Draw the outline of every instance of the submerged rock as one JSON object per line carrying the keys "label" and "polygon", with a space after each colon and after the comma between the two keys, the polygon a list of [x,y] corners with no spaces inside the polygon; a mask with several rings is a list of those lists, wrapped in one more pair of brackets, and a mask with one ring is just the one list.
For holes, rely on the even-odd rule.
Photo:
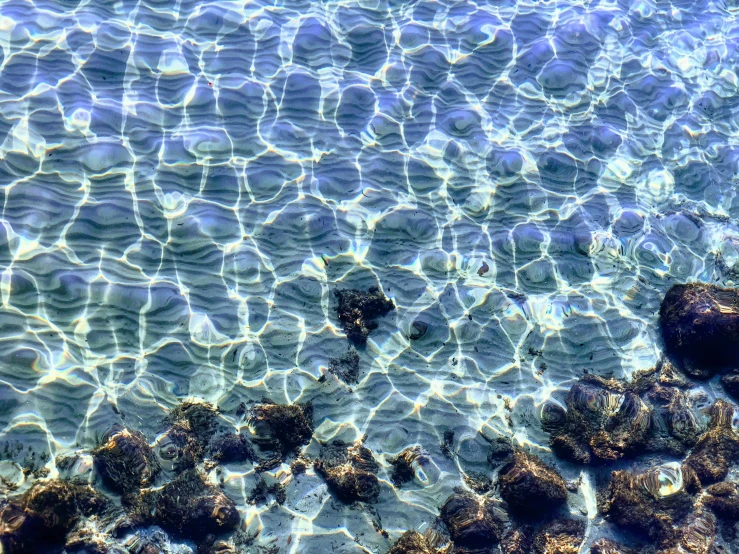
{"label": "submerged rock", "polygon": [[693,508],[694,499],[689,491],[695,489],[695,477],[689,468],[684,468],[674,462],[658,466],[640,474],[634,474],[624,471],[614,471],[601,505],[601,511],[609,517],[614,523],[643,537],[657,542],[660,547],[671,547],[677,539],[677,530],[679,525],[683,524]]}
{"label": "submerged rock", "polygon": [[719,518],[735,521],[739,521],[739,485],[734,482],[721,482],[710,486],[706,490],[706,495],[703,499],[703,503],[713,511]]}
{"label": "submerged rock", "polygon": [[250,423],[254,427],[256,436],[254,440],[261,448],[280,451],[284,455],[296,450],[300,447],[309,443],[312,437],[313,430],[311,406],[270,404],[264,403],[251,408]]}
{"label": "submerged rock", "polygon": [[550,432],[550,445],[557,456],[579,463],[611,462],[624,457],[656,452],[678,456],[685,454],[697,441],[705,427],[704,417],[696,414],[691,396],[684,389],[691,387],[669,362],[662,362],[651,370],[639,373],[631,383],[587,375],[573,385],[568,395],[566,412],[554,405],[542,410],[542,427]]}
{"label": "submerged rock", "polygon": [[565,481],[555,469],[547,465],[538,458],[521,450],[516,450],[513,455],[512,460],[499,471],[498,484],[501,496],[507,503],[511,512],[520,516],[538,516],[551,511],[565,503],[567,499],[567,490]]}
{"label": "submerged rock", "polygon": [[256,455],[249,441],[241,434],[230,433],[214,438],[209,448],[210,456],[216,461],[222,463],[242,462],[253,461],[257,459]]}
{"label": "submerged rock", "polygon": [[356,384],[359,379],[359,357],[357,351],[351,347],[345,354],[338,358],[333,358],[329,359],[329,366],[328,370],[339,378],[343,382],[347,384]]}
{"label": "submerged rock", "polygon": [[118,492],[128,493],[150,485],[160,469],[158,462],[144,435],[137,431],[116,427],[104,437],[103,443],[94,450],[92,454],[95,466],[106,484]]}
{"label": "submerged rock", "polygon": [[440,510],[441,519],[445,523],[456,549],[464,551],[487,551],[500,542],[504,532],[505,524],[504,514],[496,507],[490,499],[466,493],[455,493],[446,500]]}
{"label": "submerged rock", "polygon": [[533,539],[533,531],[528,528],[517,528],[515,529],[511,529],[503,538],[501,542],[501,551],[505,554],[528,554],[533,551],[533,547],[532,543]]}
{"label": "submerged rock", "polygon": [[590,463],[594,461],[613,461],[640,449],[645,442],[650,422],[650,410],[637,394],[625,390],[625,385],[614,380],[607,380],[594,376],[587,375],[573,385],[566,400],[567,408],[565,423],[557,427],[549,439],[553,451],[563,458],[580,463]]}
{"label": "submerged rock", "polygon": [[208,446],[218,427],[218,410],[209,403],[186,401],[170,411],[166,421],[170,426],[167,430],[158,440],[156,446],[162,459],[172,464],[176,471],[182,471],[192,468],[203,460]]}
{"label": "submerged rock", "polygon": [[688,517],[686,523],[679,529],[679,541],[677,546],[670,550],[669,554],[710,554],[713,550],[713,546],[715,542],[717,529],[715,516],[708,511],[702,510],[697,510]]}
{"label": "submerged rock", "polygon": [[146,516],[153,523],[178,536],[190,539],[197,543],[203,541],[210,533],[215,535],[235,529],[239,523],[240,517],[235,504],[216,487],[206,482],[201,473],[194,469],[189,469],[178,476],[159,491],[150,493],[143,501],[142,507],[148,512]]}
{"label": "submerged rock", "polygon": [[326,482],[333,493],[342,501],[348,503],[357,501],[370,502],[378,498],[380,491],[379,481],[375,473],[380,469],[370,450],[361,444],[348,444],[338,441],[330,445],[322,447],[320,456],[314,463],[315,470]]}
{"label": "submerged rock", "polygon": [[353,289],[335,291],[338,301],[338,315],[348,339],[356,344],[365,344],[370,332],[378,327],[375,319],[385,315],[395,308],[394,303],[385,297],[378,287],[370,287],[367,292]]}
{"label": "submerged rock", "polygon": [[636,554],[636,552],[618,543],[605,539],[599,539],[590,546],[590,554]]}
{"label": "submerged rock", "polygon": [[416,531],[406,531],[398,540],[388,553],[389,554],[435,554],[437,551],[431,547],[425,537]]}
{"label": "submerged rock", "polygon": [[734,408],[731,404],[722,400],[718,400],[711,409],[711,421],[707,430],[700,438],[693,450],[686,460],[686,464],[694,470],[703,486],[722,480],[727,476],[730,466],[739,459],[739,438],[733,426]]}
{"label": "submerged rock", "polygon": [[58,480],[38,481],[29,491],[19,498],[0,506],[0,541],[3,551],[8,554],[34,552],[38,552],[55,545],[62,546],[66,536],[78,522],[80,518],[103,512],[108,506],[107,502],[88,485]]}
{"label": "submerged rock", "polygon": [[719,371],[739,368],[739,291],[706,284],[680,284],[672,287],[665,295],[660,308],[660,323],[667,353],[686,373],[697,378],[707,378]]}
{"label": "submerged rock", "polygon": [[579,520],[563,519],[557,519],[546,525],[536,533],[533,542],[533,551],[537,554],[578,554],[584,538],[585,532],[585,523]]}
{"label": "submerged rock", "polygon": [[417,446],[404,449],[397,457],[390,460],[390,463],[393,468],[391,479],[395,486],[399,487],[406,483],[411,481],[417,476],[419,459],[425,456],[423,450]]}

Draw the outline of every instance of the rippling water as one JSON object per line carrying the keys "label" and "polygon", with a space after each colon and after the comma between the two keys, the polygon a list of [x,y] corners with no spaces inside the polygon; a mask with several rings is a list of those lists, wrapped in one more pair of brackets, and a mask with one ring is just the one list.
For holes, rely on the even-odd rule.
{"label": "rippling water", "polygon": [[[697,280],[731,284],[739,273],[738,126],[739,12],[732,1],[485,1],[268,1],[0,1],[0,150],[1,220],[0,438],[51,455],[46,467],[56,476],[55,456],[88,448],[116,422],[144,431],[151,440],[168,409],[192,396],[217,404],[235,423],[238,404],[267,398],[278,403],[313,401],[316,440],[365,438],[383,466],[381,500],[366,510],[337,503],[313,471],[289,481],[284,506],[251,506],[245,500],[258,479],[251,465],[222,468],[226,493],[238,503],[249,531],[261,530],[258,542],[288,552],[384,552],[404,529],[425,529],[465,472],[485,470],[488,436],[508,435],[550,460],[537,412],[550,396],[559,400],[583,370],[619,378],[655,364],[661,350],[655,326],[660,299],[671,283]],[[327,372],[328,360],[347,351],[333,289],[378,286],[397,304],[360,351],[360,382],[350,388]],[[392,488],[388,460],[416,443],[428,451],[427,482]],[[586,472],[578,493],[584,513],[594,514],[592,488]],[[429,327],[422,339],[410,341],[411,323],[420,317]],[[452,430],[456,460],[442,454],[443,433]],[[564,467],[565,477],[576,478],[582,469]],[[374,529],[380,520],[390,539]],[[287,466],[271,471],[280,480]]]}

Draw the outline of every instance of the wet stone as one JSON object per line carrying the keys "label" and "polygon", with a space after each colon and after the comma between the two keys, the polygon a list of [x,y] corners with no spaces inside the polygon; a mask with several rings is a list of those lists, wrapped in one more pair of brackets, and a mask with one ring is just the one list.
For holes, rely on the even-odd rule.
{"label": "wet stone", "polygon": [[416,531],[406,531],[397,541],[387,554],[435,554],[436,550],[431,547],[425,537]]}
{"label": "wet stone", "polygon": [[315,472],[324,479],[332,492],[343,502],[350,503],[358,501],[365,502],[371,502],[377,499],[380,493],[380,483],[375,473],[380,469],[371,451],[361,444],[349,444],[338,441],[322,447],[320,456],[314,463]]}
{"label": "wet stone", "polygon": [[533,537],[533,531],[529,528],[517,528],[515,529],[511,529],[503,538],[501,542],[501,551],[505,554],[527,554],[533,551],[532,541]]}
{"label": "wet stone", "polygon": [[162,439],[158,441],[159,453],[163,458],[171,461],[176,471],[182,471],[192,468],[203,460],[209,443],[214,436],[218,428],[218,410],[209,403],[185,401],[170,412],[164,423],[170,425]]}
{"label": "wet stone", "polygon": [[401,452],[398,456],[390,460],[390,463],[393,468],[391,479],[393,483],[397,488],[406,483],[411,481],[415,478],[416,470],[414,466],[419,458],[424,455],[422,449],[416,446],[407,448]]}
{"label": "wet stone", "polygon": [[123,428],[114,428],[104,439],[102,444],[95,449],[92,453],[95,466],[107,485],[119,492],[131,492],[143,487],[150,485],[160,469],[159,464],[143,433]]}
{"label": "wet stone", "polygon": [[296,450],[311,441],[313,431],[312,416],[312,409],[310,405],[303,406],[295,404],[290,405],[268,404],[261,404],[252,408],[249,421],[255,430],[254,442],[262,449],[279,451],[284,455]]}
{"label": "wet stone", "polygon": [[445,501],[440,510],[441,519],[445,524],[457,550],[466,551],[488,551],[501,541],[505,527],[504,514],[493,503],[490,499],[466,493],[455,493]]}
{"label": "wet stone", "polygon": [[585,523],[579,520],[563,519],[558,519],[547,524],[536,533],[533,542],[533,551],[537,554],[579,554],[585,533]]}
{"label": "wet stone", "polygon": [[592,544],[590,548],[590,554],[636,554],[636,552],[616,542],[606,539],[599,539]]}
{"label": "wet stone", "polygon": [[488,456],[488,462],[492,467],[496,467],[510,458],[514,452],[513,446],[508,438],[502,437],[498,437],[491,441]]}
{"label": "wet stone", "polygon": [[347,384],[356,384],[359,379],[359,357],[357,351],[352,346],[345,354],[338,358],[333,358],[329,359],[329,371],[335,375],[343,382]]}
{"label": "wet stone", "polygon": [[660,309],[660,324],[667,353],[681,369],[693,377],[704,379],[718,372],[731,369],[739,369],[739,291],[706,284],[676,284],[665,294]]}
{"label": "wet stone", "polygon": [[521,450],[515,450],[511,460],[499,471],[498,482],[501,498],[506,501],[511,512],[517,515],[527,517],[536,517],[552,511],[565,503],[567,499],[567,490],[565,481],[555,469],[547,465],[536,457]]}
{"label": "wet stone", "polygon": [[338,317],[349,340],[358,345],[364,345],[372,330],[379,326],[375,320],[395,309],[394,303],[385,297],[378,287],[370,287],[367,292],[354,289],[338,290],[334,291],[338,299]]}
{"label": "wet stone", "polygon": [[694,504],[694,498],[689,491],[696,489],[692,482],[695,478],[688,468],[684,468],[674,462],[652,468],[644,473],[634,474],[624,471],[614,471],[600,506],[601,512],[605,514],[616,524],[646,539],[657,542],[661,548],[673,546],[677,539],[677,529],[684,523]]}
{"label": "wet stone", "polygon": [[244,462],[253,461],[257,459],[256,455],[249,441],[241,434],[230,433],[214,438],[209,448],[210,456],[216,461],[222,463]]}
{"label": "wet stone", "polygon": [[0,540],[4,552],[10,554],[42,551],[42,549],[63,544],[65,537],[82,517],[88,517],[94,514],[101,513],[107,509],[108,503],[88,485],[58,480],[39,481],[24,495],[0,506]]}
{"label": "wet stone", "polygon": [[216,535],[235,529],[239,523],[240,517],[235,504],[216,487],[206,482],[201,473],[194,469],[189,469],[179,475],[159,491],[151,494],[155,496],[144,499],[144,509],[149,505],[152,522],[177,535],[200,543],[210,534]]}
{"label": "wet stone", "polygon": [[739,438],[733,426],[734,408],[731,404],[719,399],[711,408],[711,421],[707,430],[699,439],[692,451],[686,460],[686,464],[693,469],[704,486],[722,480],[726,477],[731,466],[739,460]]}
{"label": "wet stone", "polygon": [[735,521],[739,521],[739,484],[732,482],[721,482],[710,486],[705,490],[706,494],[702,502],[713,511],[719,518]]}

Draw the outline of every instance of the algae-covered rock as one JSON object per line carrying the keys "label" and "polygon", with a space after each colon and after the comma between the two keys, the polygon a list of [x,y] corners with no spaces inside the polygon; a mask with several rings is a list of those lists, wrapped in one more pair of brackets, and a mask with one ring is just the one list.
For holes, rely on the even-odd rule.
{"label": "algae-covered rock", "polygon": [[579,554],[585,533],[585,526],[584,522],[578,520],[564,519],[557,519],[543,526],[536,534],[533,541],[533,552],[536,554]]}
{"label": "algae-covered rock", "polygon": [[490,499],[466,493],[454,493],[445,501],[440,510],[441,518],[448,530],[456,549],[463,551],[487,551],[499,543],[502,539],[505,528],[504,514],[498,509]]}
{"label": "algae-covered rock", "polygon": [[194,469],[189,469],[179,475],[159,491],[152,493],[154,497],[144,500],[151,508],[151,518],[155,524],[179,536],[199,542],[203,540],[210,534],[215,535],[235,529],[239,523],[240,517],[235,504],[216,487],[206,482],[201,473]]}
{"label": "algae-covered rock", "polygon": [[706,495],[703,499],[703,503],[713,511],[718,517],[732,521],[739,521],[739,485],[734,482],[724,481],[707,487],[705,491]]}
{"label": "algae-covered rock", "polygon": [[297,404],[285,405],[265,403],[253,407],[250,413],[250,422],[255,431],[254,442],[262,448],[279,451],[284,455],[310,442],[313,433],[312,412],[310,405],[302,406]]}
{"label": "algae-covered rock", "polygon": [[143,434],[137,431],[116,427],[104,437],[103,443],[92,452],[95,466],[107,485],[119,492],[131,492],[150,485],[160,469],[157,459]]}
{"label": "algae-covered rock", "polygon": [[506,501],[511,512],[520,516],[537,516],[550,512],[565,503],[567,499],[567,490],[565,481],[557,471],[543,462],[538,458],[521,450],[516,450],[513,455],[511,460],[499,471],[498,482],[501,497]]}
{"label": "algae-covered rock", "polygon": [[387,554],[436,554],[437,551],[430,546],[426,538],[416,531],[406,531],[397,541]]}
{"label": "algae-covered rock", "polygon": [[380,493],[380,485],[376,473],[379,467],[370,450],[361,444],[349,444],[337,441],[329,445],[322,447],[320,456],[314,463],[315,470],[326,481],[331,491],[341,500],[348,503],[357,501],[368,502],[376,500]]}
{"label": "algae-covered rock", "polygon": [[735,431],[732,423],[734,415],[734,407],[726,401],[718,400],[711,409],[711,421],[707,430],[698,440],[693,450],[686,460],[686,464],[695,471],[702,485],[707,485],[725,479],[732,464],[739,460],[739,437]]}
{"label": "algae-covered rock", "polygon": [[706,284],[675,284],[664,296],[660,309],[660,324],[667,354],[687,373],[695,378],[707,378],[719,371],[730,369],[739,368],[739,291]]}
{"label": "algae-covered rock", "polygon": [[108,502],[87,485],[54,479],[35,483],[24,495],[0,506],[0,539],[4,552],[9,554],[35,552],[58,545],[62,545],[66,536],[78,522],[80,518],[103,512],[108,506]]}
{"label": "algae-covered rock", "polygon": [[338,301],[338,315],[348,339],[352,342],[359,345],[365,344],[368,337],[372,330],[379,326],[375,320],[395,309],[394,303],[385,297],[378,287],[371,287],[366,291],[351,289],[335,291]]}
{"label": "algae-covered rock", "polygon": [[609,485],[601,504],[601,511],[618,525],[645,538],[656,542],[661,547],[669,547],[677,541],[679,525],[684,524],[694,505],[694,497],[689,491],[694,490],[694,477],[689,468],[681,467],[676,461],[655,467],[643,473],[633,474],[626,471],[614,471]]}

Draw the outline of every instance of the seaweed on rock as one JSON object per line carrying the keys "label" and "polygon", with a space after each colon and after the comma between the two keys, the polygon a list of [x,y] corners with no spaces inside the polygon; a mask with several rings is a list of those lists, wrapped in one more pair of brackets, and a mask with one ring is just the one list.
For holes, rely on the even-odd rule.
{"label": "seaweed on rock", "polygon": [[579,520],[567,519],[557,519],[543,526],[536,534],[533,541],[533,552],[536,554],[579,554],[585,533],[585,523]]}
{"label": "seaweed on rock", "polygon": [[698,440],[692,451],[686,460],[686,464],[693,469],[704,486],[725,479],[732,464],[739,460],[739,438],[733,426],[734,407],[726,401],[719,400],[711,407],[711,421],[707,430]]}
{"label": "seaweed on rock", "polygon": [[9,554],[33,552],[37,552],[55,545],[59,546],[63,544],[66,536],[82,518],[103,512],[108,506],[108,502],[88,485],[55,479],[46,481],[38,481],[23,496],[0,505],[0,541],[3,551]]}
{"label": "seaweed on rock", "polygon": [[649,428],[650,416],[649,408],[638,395],[626,390],[624,384],[614,380],[607,380],[591,375],[587,375],[573,385],[566,400],[567,406],[566,421],[550,436],[550,443],[553,451],[563,458],[580,463],[590,463],[594,461],[612,461],[640,448],[643,444]]}
{"label": "seaweed on rock", "polygon": [[488,552],[501,541],[506,525],[505,515],[491,499],[460,492],[451,495],[440,508],[440,515],[448,530],[455,547],[455,552]]}
{"label": "seaweed on rock", "polygon": [[437,551],[430,546],[426,538],[416,531],[406,531],[396,542],[387,554],[435,554]]}
{"label": "seaweed on rock", "polygon": [[720,518],[735,521],[739,521],[739,486],[737,483],[724,481],[710,486],[705,491],[706,494],[703,499],[703,503],[708,507]]}
{"label": "seaweed on rock", "polygon": [[147,491],[141,498],[137,513],[143,522],[156,524],[177,536],[193,540],[197,543],[202,542],[210,534],[216,535],[234,530],[241,520],[235,504],[216,487],[207,482],[198,470],[188,469],[158,491]]}
{"label": "seaweed on rock", "polygon": [[339,290],[335,291],[338,301],[338,315],[348,339],[359,346],[365,344],[368,337],[372,330],[379,326],[375,320],[395,309],[395,304],[381,292],[378,287],[374,286],[365,291],[353,289]]}
{"label": "seaweed on rock", "polygon": [[664,296],[660,309],[660,324],[667,353],[686,373],[695,378],[705,379],[718,372],[739,368],[739,291],[706,284],[697,283],[673,285]]}
{"label": "seaweed on rock", "polygon": [[116,426],[105,436],[102,444],[93,450],[92,454],[95,466],[106,484],[116,491],[123,493],[131,493],[143,487],[150,485],[160,469],[158,462],[144,435],[139,432]]}
{"label": "seaweed on rock", "polygon": [[263,403],[251,408],[249,422],[254,427],[256,436],[253,440],[261,448],[280,452],[283,456],[295,451],[310,442],[313,433],[312,414],[312,407],[308,405],[284,405],[269,403]]}
{"label": "seaweed on rock", "polygon": [[678,533],[679,525],[684,524],[688,515],[692,512],[695,500],[691,492],[696,489],[696,478],[691,469],[673,462],[661,466],[657,466],[643,473],[633,474],[626,471],[612,471],[611,481],[604,496],[601,500],[601,512],[605,514],[616,524],[648,539],[657,542],[660,547],[665,548],[673,546],[679,537]]}
{"label": "seaweed on rock", "polygon": [[404,450],[396,457],[390,460],[390,463],[393,468],[391,479],[393,483],[396,487],[400,487],[405,483],[412,481],[416,475],[416,470],[414,466],[418,463],[419,458],[425,456],[423,450],[417,446],[409,447]]}
{"label": "seaweed on rock", "polygon": [[565,481],[557,471],[536,457],[521,450],[516,450],[513,454],[511,460],[499,471],[498,482],[501,498],[507,502],[510,512],[519,516],[536,517],[552,511],[565,503],[567,499],[567,490]]}
{"label": "seaweed on rock", "polygon": [[590,546],[590,554],[637,554],[632,550],[620,544],[607,539],[599,539]]}
{"label": "seaweed on rock", "polygon": [[677,456],[685,454],[697,441],[704,429],[703,419],[695,415],[691,398],[685,390],[689,385],[668,361],[663,361],[650,371],[638,373],[632,383],[586,375],[571,387],[566,402],[566,413],[554,404],[542,410],[542,425],[550,434],[550,446],[558,456],[577,463],[607,463],[626,457],[652,452],[660,452]]}
{"label": "seaweed on rock", "polygon": [[347,503],[358,501],[369,502],[376,500],[380,492],[380,483],[375,473],[380,469],[371,451],[361,444],[348,444],[340,441],[336,441],[330,445],[323,446],[319,457],[314,463],[314,467],[317,473],[325,480],[329,487],[340,500]]}

